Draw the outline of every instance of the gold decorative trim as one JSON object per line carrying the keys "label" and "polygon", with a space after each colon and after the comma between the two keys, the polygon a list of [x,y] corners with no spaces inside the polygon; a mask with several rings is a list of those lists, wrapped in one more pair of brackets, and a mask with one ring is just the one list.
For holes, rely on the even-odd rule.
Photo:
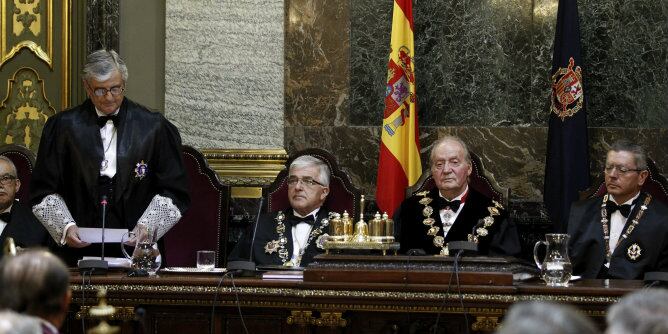
{"label": "gold decorative trim", "polygon": [[320,314],[320,318],[316,319],[311,323],[319,327],[342,327],[342,328],[347,326],[348,321],[342,317],[342,312],[326,312],[322,311]]}
{"label": "gold decorative trim", "polygon": [[29,40],[24,40],[17,43],[8,51],[8,22],[12,22],[14,21],[7,18],[7,4],[8,0],[2,0],[2,7],[0,12],[2,29],[1,30],[0,53],[1,57],[0,64],[0,68],[8,61],[14,57],[22,48],[27,48],[33,52],[36,56],[44,61],[48,65],[50,69],[53,69],[52,59],[51,57],[53,53],[52,37],[53,33],[53,22],[52,18],[53,12],[53,0],[41,0],[46,2],[47,7],[46,20],[47,19],[45,35],[46,51],[39,45],[33,41]]}
{"label": "gold decorative trim", "polygon": [[313,323],[315,318],[312,315],[312,311],[300,310],[291,310],[291,315],[287,317],[286,322],[287,324],[292,325],[304,326],[308,326]]}
{"label": "gold decorative trim", "polygon": [[69,108],[70,90],[71,85],[70,78],[70,64],[69,60],[70,54],[69,54],[71,39],[71,29],[69,20],[71,16],[71,0],[62,0],[62,41],[61,45],[62,65],[62,72],[61,107],[63,110]]}
{"label": "gold decorative trim", "polygon": [[[186,286],[160,285],[87,285],[83,290],[81,284],[72,284],[73,298],[75,302],[81,302],[80,296],[82,291],[89,292],[94,292],[103,287],[108,290],[108,301],[114,305],[125,304],[192,305],[211,305],[213,301],[200,298],[202,294],[259,295],[267,297],[275,297],[281,300],[292,297],[298,300],[310,298],[334,298],[343,296],[353,299],[384,299],[388,305],[368,305],[344,303],[321,303],[305,302],[245,300],[241,297],[239,304],[246,307],[260,307],[265,308],[278,307],[298,309],[299,308],[338,311],[342,310],[359,311],[379,311],[436,313],[440,312],[455,313],[467,313],[477,315],[503,315],[503,308],[472,308],[402,305],[390,305],[392,300],[399,302],[407,300],[437,301],[448,300],[459,302],[460,296],[455,293],[422,292],[348,290],[315,290],[291,288],[238,287]],[[552,301],[575,304],[592,304],[609,305],[618,301],[622,297],[598,296],[579,296],[542,294],[487,294],[465,293],[461,295],[462,300],[481,303],[510,304],[521,301],[536,300]],[[177,299],[143,298],[114,298],[114,292],[127,297],[128,293],[140,293],[144,294],[153,293],[181,294],[184,296]],[[235,306],[237,302],[233,300],[218,300],[217,305]]]}
{"label": "gold decorative trim", "polygon": [[[126,321],[133,320],[135,316],[135,311],[134,307],[117,307],[116,305],[114,314],[109,316],[108,320],[117,320]],[[81,306],[78,312],[76,312],[75,317],[78,320],[89,317],[89,311],[92,306]]]}
{"label": "gold decorative trim", "polygon": [[217,172],[222,182],[234,186],[254,186],[259,187],[269,185],[283,169],[288,156],[284,149],[202,149],[201,151],[208,161],[210,167]]}
{"label": "gold decorative trim", "polygon": [[499,326],[498,317],[478,316],[475,322],[471,326],[472,331],[484,331],[491,332],[496,330]]}

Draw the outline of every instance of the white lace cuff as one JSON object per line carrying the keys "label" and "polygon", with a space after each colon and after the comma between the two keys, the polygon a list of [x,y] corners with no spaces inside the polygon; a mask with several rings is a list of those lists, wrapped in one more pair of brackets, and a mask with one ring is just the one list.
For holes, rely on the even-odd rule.
{"label": "white lace cuff", "polygon": [[47,230],[53,239],[59,244],[63,238],[64,228],[69,224],[75,222],[62,197],[57,194],[50,194],[43,198],[43,200],[38,204],[33,206],[32,210],[37,219],[38,219]]}
{"label": "white lace cuff", "polygon": [[159,239],[180,220],[181,214],[178,208],[173,203],[171,198],[155,195],[151,202],[138,221],[138,224],[144,224],[153,231],[157,229],[157,238]]}

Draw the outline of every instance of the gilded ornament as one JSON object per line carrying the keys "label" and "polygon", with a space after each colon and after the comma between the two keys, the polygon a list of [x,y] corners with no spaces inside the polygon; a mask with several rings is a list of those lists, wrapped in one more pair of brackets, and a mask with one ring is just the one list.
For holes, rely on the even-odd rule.
{"label": "gilded ornament", "polygon": [[431,236],[436,236],[438,233],[440,229],[440,228],[436,226],[432,226],[428,231],[427,234]]}
{"label": "gilded ornament", "polygon": [[423,215],[426,217],[431,216],[433,213],[433,208],[430,206],[425,206],[423,209]]}
{"label": "gilded ornament", "polygon": [[428,197],[425,197],[421,199],[420,198],[419,203],[423,205],[427,205],[431,203],[432,201],[432,199]]}
{"label": "gilded ornament", "polygon": [[430,218],[426,218],[423,220],[423,224],[429,226],[433,225],[435,222],[435,220],[433,218],[429,217]]}
{"label": "gilded ornament", "polygon": [[278,250],[279,244],[277,240],[272,240],[267,243],[264,248],[265,252],[265,253],[270,254],[274,253]]}
{"label": "gilded ornament", "polygon": [[627,248],[627,255],[630,260],[635,261],[642,255],[642,250],[638,244],[634,243]]}

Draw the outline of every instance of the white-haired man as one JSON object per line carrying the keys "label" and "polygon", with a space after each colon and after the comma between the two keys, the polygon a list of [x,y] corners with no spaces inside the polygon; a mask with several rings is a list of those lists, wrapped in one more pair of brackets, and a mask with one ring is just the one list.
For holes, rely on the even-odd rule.
{"label": "white-haired man", "polygon": [[[298,267],[303,267],[312,261],[314,256],[322,252],[319,240],[326,231],[327,227],[326,221],[329,211],[323,205],[329,193],[330,169],[326,162],[312,156],[305,155],[297,158],[290,164],[289,175],[287,179],[289,207],[276,213],[262,215],[258,221],[254,243],[252,232],[245,235],[230,255],[228,260],[250,260],[252,251],[252,259],[258,265],[278,265]],[[251,242],[253,246],[251,251]]]}
{"label": "white-haired man", "polygon": [[[125,84],[128,77],[127,66],[114,50],[98,50],[88,56],[83,72],[83,82],[88,98],[80,105],[50,117],[43,130],[31,186],[33,211],[57,244],[65,246],[53,249],[71,265],[85,255],[100,255],[98,244],[91,245],[80,238],[79,227],[101,227],[103,202],[108,203],[106,210],[106,227],[134,230],[140,235],[149,228],[161,237],[179,220],[189,204],[186,172],[181,156],[181,140],[178,130],[164,117],[124,97]],[[112,251],[120,247],[107,247]]]}

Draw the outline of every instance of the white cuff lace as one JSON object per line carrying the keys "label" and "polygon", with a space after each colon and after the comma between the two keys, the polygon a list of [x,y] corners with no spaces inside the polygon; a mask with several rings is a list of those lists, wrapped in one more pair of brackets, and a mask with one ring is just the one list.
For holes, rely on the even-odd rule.
{"label": "white cuff lace", "polygon": [[172,228],[181,218],[181,214],[178,208],[173,203],[171,198],[155,195],[151,202],[138,221],[138,224],[144,224],[153,231],[157,229],[157,238],[159,239],[166,234],[168,230]]}
{"label": "white cuff lace", "polygon": [[64,228],[69,224],[75,222],[62,197],[57,194],[50,194],[43,198],[43,200],[38,204],[33,206],[32,210],[37,219],[41,222],[55,241],[60,244],[63,239]]}

